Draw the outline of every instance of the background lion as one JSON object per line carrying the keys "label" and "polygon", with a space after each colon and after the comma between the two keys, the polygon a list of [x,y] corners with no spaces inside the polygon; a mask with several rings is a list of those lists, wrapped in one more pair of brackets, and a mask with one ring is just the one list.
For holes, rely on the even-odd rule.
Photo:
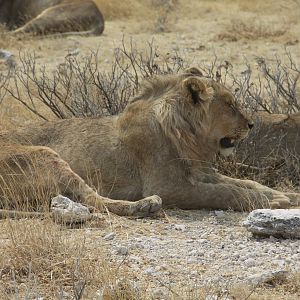
{"label": "background lion", "polygon": [[109,197],[134,201],[155,194],[161,197],[165,206],[175,206],[185,209],[194,209],[205,208],[247,210],[259,207],[288,207],[298,203],[300,195],[293,193],[283,193],[249,180],[240,180],[227,177],[217,173],[213,168],[212,163],[217,153],[228,155],[232,152],[237,141],[246,137],[253,125],[240,110],[231,93],[223,86],[209,79],[201,77],[201,72],[194,68],[186,70],[185,74],[156,77],[145,82],[140,92],[120,115],[112,117],[88,119],[70,119],[44,123],[38,126],[4,134],[1,139],[5,143],[15,143],[23,145],[46,146],[59,154],[62,159],[68,162],[73,171],[91,185],[97,188],[99,194]]}
{"label": "background lion", "polygon": [[41,34],[82,32],[80,34],[93,34],[98,35],[102,33],[104,29],[104,19],[96,4],[92,1],[64,0],[28,0],[24,1],[16,0],[0,0],[0,23],[6,25],[9,30],[13,30],[13,33],[30,33]]}

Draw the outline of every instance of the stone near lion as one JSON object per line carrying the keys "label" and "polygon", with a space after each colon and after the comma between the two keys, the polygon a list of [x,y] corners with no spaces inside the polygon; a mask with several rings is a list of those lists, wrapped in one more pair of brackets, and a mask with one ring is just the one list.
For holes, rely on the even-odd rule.
{"label": "stone near lion", "polygon": [[28,33],[37,34],[50,34],[61,33],[91,35],[100,35],[104,29],[104,19],[98,7],[93,1],[87,0],[0,0],[0,24],[4,24],[11,33],[12,34]]}
{"label": "stone near lion", "polygon": [[[60,182],[60,178],[65,179],[56,191],[64,195],[73,192],[73,198],[81,198],[90,205],[95,205],[95,194],[89,199],[92,190],[90,186],[94,187],[111,209],[121,214],[128,214],[122,201],[106,200],[106,197],[134,201],[146,197],[150,197],[151,206],[146,202],[146,211],[151,207],[155,212],[160,204],[155,205],[156,198],[150,196],[155,194],[161,197],[165,207],[178,207],[184,209],[199,209],[203,208],[245,210],[264,207],[285,208],[300,204],[300,195],[296,193],[285,193],[277,191],[250,180],[241,180],[224,176],[216,172],[213,166],[214,157],[219,153],[226,156],[232,153],[237,141],[246,137],[253,125],[240,109],[231,92],[220,84],[202,76],[199,70],[192,68],[179,75],[168,75],[151,78],[143,84],[138,95],[130,101],[124,112],[116,116],[101,118],[69,119],[42,123],[33,127],[4,133],[0,137],[1,144],[15,144],[23,147],[23,151],[36,149],[52,156],[47,163],[43,165],[43,155],[38,159],[44,171],[53,166],[52,160],[59,160],[60,165],[53,169],[54,178]],[[70,188],[67,183],[69,175],[81,180],[82,190],[77,182]],[[144,200],[140,200],[138,207],[142,212]],[[0,169],[0,175],[4,172]]]}
{"label": "stone near lion", "polygon": [[300,238],[300,209],[280,209],[276,210],[266,209],[258,209],[251,212],[244,223],[244,225],[253,235],[258,236],[272,236],[282,238]]}
{"label": "stone near lion", "polygon": [[83,223],[92,219],[92,215],[90,211],[89,212],[89,208],[77,202],[75,202],[66,197],[62,196],[63,195],[59,195],[51,199],[51,210],[53,218],[56,222],[67,224]]}

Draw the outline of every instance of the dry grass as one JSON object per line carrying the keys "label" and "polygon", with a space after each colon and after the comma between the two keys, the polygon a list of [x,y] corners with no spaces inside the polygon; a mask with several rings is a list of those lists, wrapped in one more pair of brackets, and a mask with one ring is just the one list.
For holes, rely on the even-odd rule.
{"label": "dry grass", "polygon": [[13,47],[19,48],[22,44],[22,42],[11,36],[7,34],[7,31],[4,25],[2,24],[0,24],[0,49],[7,49]]}
{"label": "dry grass", "polygon": [[108,20],[124,18],[132,17],[139,18],[144,18],[147,13],[151,12],[152,7],[151,4],[151,0],[145,0],[141,1],[135,0],[124,1],[120,0],[114,0],[110,1],[102,0],[95,0],[96,3],[103,14],[105,19]]}
{"label": "dry grass", "polygon": [[[0,167],[1,171],[0,184],[0,209],[14,209],[20,211],[30,211],[49,212],[49,200],[54,196],[58,195],[59,193],[58,183],[50,168],[47,171],[47,164],[45,163],[46,169],[41,165],[41,158],[34,157],[30,152],[26,153],[24,149],[16,150],[20,147],[12,146],[2,145],[2,151],[0,157]],[[14,154],[15,150],[18,152]]]}
{"label": "dry grass", "polygon": [[23,220],[18,222],[8,220],[1,223],[1,238],[0,277],[1,299],[36,299],[40,297],[44,299],[91,299],[96,296],[105,295],[105,299],[138,299],[130,285],[124,278],[120,285],[121,270],[108,265],[104,247],[99,242],[90,240],[83,229],[71,232],[62,229],[48,220]]}
{"label": "dry grass", "polygon": [[218,34],[217,38],[221,40],[232,41],[237,41],[241,39],[253,40],[264,39],[268,40],[277,38],[282,36],[286,34],[288,30],[288,25],[283,25],[275,23],[270,24],[264,21],[260,20],[256,18],[245,19],[236,19],[232,20],[230,24],[226,27],[224,31]]}
{"label": "dry grass", "polygon": [[95,0],[96,3],[103,14],[106,20],[121,19],[132,19],[144,20],[146,17],[150,22],[157,21],[162,18],[166,19],[171,12],[171,10],[178,2],[178,0],[145,0],[141,1],[135,0],[130,0],[125,2],[121,0],[105,1],[107,0]]}

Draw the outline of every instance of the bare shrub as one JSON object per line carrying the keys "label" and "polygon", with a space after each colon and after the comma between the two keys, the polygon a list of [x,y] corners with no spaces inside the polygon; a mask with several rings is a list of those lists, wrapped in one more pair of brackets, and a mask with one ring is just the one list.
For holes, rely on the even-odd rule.
{"label": "bare shrub", "polygon": [[113,115],[122,111],[130,98],[135,94],[140,84],[141,79],[149,77],[157,74],[176,73],[185,66],[181,57],[176,52],[172,58],[165,59],[157,53],[157,49],[153,44],[153,42],[149,42],[148,47],[144,52],[138,51],[131,40],[127,47],[124,40],[122,46],[116,49],[111,69],[109,72],[102,71],[98,63],[98,53],[94,52],[84,58],[79,59],[70,54],[65,58],[65,62],[59,65],[57,69],[51,73],[44,67],[37,67],[35,56],[27,53],[20,53],[20,67],[16,70],[15,75],[10,81],[10,85],[5,85],[1,88],[3,90],[33,113],[42,119],[81,117]]}
{"label": "bare shrub", "polygon": [[7,91],[10,75],[10,70],[6,68],[7,69],[2,72],[0,70],[0,105],[7,93]]}
{"label": "bare shrub", "polygon": [[296,64],[290,53],[286,52],[287,63],[282,62],[277,56],[275,62],[271,65],[266,59],[262,58],[258,58],[257,61],[266,83],[264,86],[269,97],[269,102],[264,101],[264,103],[260,102],[260,104],[267,112],[272,113],[294,113],[300,111],[300,101],[298,98],[300,92],[300,88],[298,86],[298,82],[300,75],[300,68]]}
{"label": "bare shrub", "polygon": [[220,172],[232,177],[242,178],[255,180],[269,186],[285,190],[292,190],[299,189],[300,168],[299,149],[299,145],[297,133],[292,128],[282,131],[274,129],[271,123],[268,125],[260,121],[258,115],[287,114],[291,114],[299,112],[299,94],[300,88],[298,84],[300,70],[291,54],[288,51],[283,58],[275,57],[275,59],[257,58],[255,67],[246,61],[244,71],[237,73],[233,65],[228,61],[219,61],[218,57],[204,65],[200,66],[202,73],[206,76],[224,84],[230,88],[234,93],[237,101],[252,118],[256,120],[255,125],[248,137],[237,146],[237,155],[226,159],[219,157],[217,158],[216,165]]}

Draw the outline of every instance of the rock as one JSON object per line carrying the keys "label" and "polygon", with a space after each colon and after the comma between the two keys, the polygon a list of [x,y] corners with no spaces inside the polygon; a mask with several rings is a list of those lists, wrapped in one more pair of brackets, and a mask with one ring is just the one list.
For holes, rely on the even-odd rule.
{"label": "rock", "polygon": [[168,295],[168,290],[165,288],[156,288],[154,289],[153,290],[152,295],[154,299],[160,299],[158,300],[167,299]]}
{"label": "rock", "polygon": [[278,209],[274,210],[270,209],[258,209],[253,211],[248,215],[247,220],[243,224],[247,229],[255,235],[264,236],[272,236],[286,238],[300,238],[300,209]]}
{"label": "rock", "polygon": [[285,281],[288,275],[288,272],[284,270],[277,270],[275,271],[271,271],[258,274],[255,274],[247,278],[247,281],[252,284],[255,285],[267,284],[271,284],[275,281]]}
{"label": "rock", "polygon": [[225,214],[223,210],[218,210],[214,211],[214,214],[217,216],[215,217],[219,217],[220,218],[225,216]]}
{"label": "rock", "polygon": [[252,258],[249,258],[244,261],[244,262],[247,267],[253,267],[254,266],[256,261]]}
{"label": "rock", "polygon": [[181,231],[185,231],[186,228],[184,224],[175,224],[174,226],[175,230]]}
{"label": "rock", "polygon": [[52,198],[51,202],[51,206],[50,210],[52,211],[54,220],[60,223],[74,224],[75,223],[81,223],[89,220],[92,219],[92,215],[87,207],[79,203],[73,201],[68,198],[61,195],[57,195],[59,196]]}
{"label": "rock", "polygon": [[126,255],[128,254],[129,250],[126,246],[119,246],[116,250],[117,254],[122,255]]}
{"label": "rock", "polygon": [[142,272],[145,274],[152,276],[156,273],[155,269],[152,267],[150,267],[146,269]]}
{"label": "rock", "polygon": [[15,68],[16,64],[14,55],[10,52],[6,50],[2,49],[0,49],[0,59],[4,59],[4,60],[10,68]]}
{"label": "rock", "polygon": [[116,237],[116,234],[112,232],[110,233],[109,233],[102,238],[107,241],[112,240]]}

